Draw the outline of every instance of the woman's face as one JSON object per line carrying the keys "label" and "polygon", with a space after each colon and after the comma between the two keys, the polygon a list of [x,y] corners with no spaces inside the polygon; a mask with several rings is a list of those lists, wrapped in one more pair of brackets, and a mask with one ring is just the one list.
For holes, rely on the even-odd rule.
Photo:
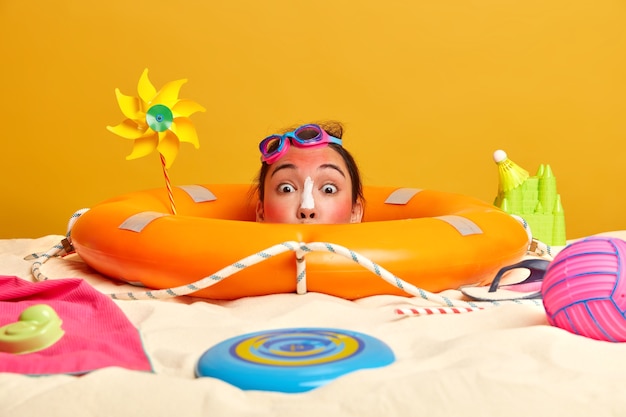
{"label": "woman's face", "polygon": [[328,146],[316,148],[298,148],[292,145],[283,157],[270,166],[264,183],[265,201],[257,204],[257,221],[272,223],[313,223],[328,224],[361,222],[362,206],[360,202],[352,205],[352,182],[345,163],[341,155]]}

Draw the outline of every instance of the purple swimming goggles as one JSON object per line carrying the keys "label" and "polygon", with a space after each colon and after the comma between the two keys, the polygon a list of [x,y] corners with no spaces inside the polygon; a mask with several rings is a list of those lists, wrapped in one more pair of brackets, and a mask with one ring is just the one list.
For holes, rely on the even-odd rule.
{"label": "purple swimming goggles", "polygon": [[259,147],[261,154],[261,160],[269,164],[273,164],[286,153],[291,144],[299,148],[312,148],[322,146],[331,143],[342,145],[342,140],[330,135],[319,126],[315,124],[308,124],[299,127],[293,131],[281,135],[275,134],[268,137],[260,142]]}

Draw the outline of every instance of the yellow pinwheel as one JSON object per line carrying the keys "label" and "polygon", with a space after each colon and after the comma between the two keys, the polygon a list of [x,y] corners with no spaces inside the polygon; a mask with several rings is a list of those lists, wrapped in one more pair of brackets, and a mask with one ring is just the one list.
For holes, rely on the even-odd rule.
{"label": "yellow pinwheel", "polygon": [[189,118],[193,113],[205,110],[202,106],[193,101],[178,98],[180,89],[187,80],[183,79],[169,82],[163,86],[161,90],[157,91],[148,78],[148,69],[144,69],[138,83],[138,97],[123,95],[118,88],[115,92],[119,106],[126,119],[116,126],[106,126],[109,131],[124,138],[134,140],[132,152],[126,159],[136,159],[147,155],[156,149],[164,160],[166,168],[170,167],[177,155],[181,141],[191,143],[194,147],[199,148],[198,137],[195,128]]}

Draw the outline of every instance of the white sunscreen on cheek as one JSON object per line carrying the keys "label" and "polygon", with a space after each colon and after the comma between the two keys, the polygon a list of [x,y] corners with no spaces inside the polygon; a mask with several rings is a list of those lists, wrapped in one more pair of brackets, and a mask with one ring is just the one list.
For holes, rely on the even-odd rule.
{"label": "white sunscreen on cheek", "polygon": [[310,177],[306,177],[302,194],[301,207],[303,209],[314,209],[314,201],[312,192],[313,190],[313,186],[314,182]]}

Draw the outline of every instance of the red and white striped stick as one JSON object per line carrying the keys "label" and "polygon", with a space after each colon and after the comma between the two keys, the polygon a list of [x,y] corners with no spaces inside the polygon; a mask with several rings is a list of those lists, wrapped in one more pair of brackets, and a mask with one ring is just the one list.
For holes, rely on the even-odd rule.
{"label": "red and white striped stick", "polygon": [[481,310],[484,308],[478,307],[415,307],[413,308],[399,308],[395,310],[395,313],[399,315],[409,315],[413,316],[422,315],[455,314],[459,314]]}
{"label": "red and white striped stick", "polygon": [[172,213],[172,214],[176,215],[177,214],[175,205],[173,195],[170,179],[169,177],[165,159],[163,155],[161,154],[160,153],[160,158],[165,179],[168,196]]}

